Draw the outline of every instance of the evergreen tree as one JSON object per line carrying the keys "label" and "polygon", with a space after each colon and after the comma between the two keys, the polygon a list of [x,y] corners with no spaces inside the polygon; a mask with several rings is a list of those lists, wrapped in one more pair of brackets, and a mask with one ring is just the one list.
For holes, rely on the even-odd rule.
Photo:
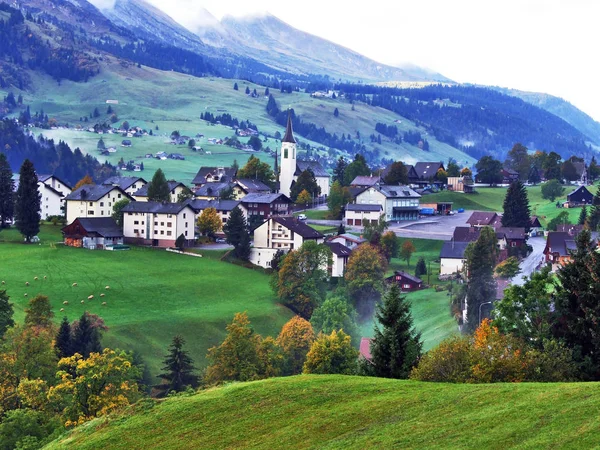
{"label": "evergreen tree", "polygon": [[421,355],[422,345],[420,333],[415,330],[409,304],[397,285],[394,283],[377,308],[376,318],[380,325],[375,327],[374,338],[371,344],[371,369],[374,375],[379,377],[405,379],[409,376],[410,371],[417,363]]}
{"label": "evergreen tree", "polygon": [[9,302],[10,298],[5,290],[0,290],[0,337],[1,339],[8,328],[15,325],[13,318],[14,311],[13,308],[13,304]]}
{"label": "evergreen tree", "polygon": [[239,88],[237,82],[235,82],[233,88],[235,91],[238,91]]}
{"label": "evergreen tree", "polygon": [[148,201],[154,201],[167,203],[171,200],[170,193],[168,183],[162,170],[159,168],[155,173],[152,179],[148,188]]}
{"label": "evergreen tree", "polygon": [[33,164],[26,158],[21,167],[20,172],[19,187],[16,194],[15,209],[16,227],[25,238],[26,242],[30,242],[32,237],[39,233],[41,216],[40,212],[41,208],[41,196],[38,191],[38,179]]}
{"label": "evergreen tree", "polygon": [[391,167],[387,175],[385,176],[384,181],[385,184],[394,185],[404,185],[408,184],[408,172],[405,165],[401,161],[397,161],[392,163]]}
{"label": "evergreen tree", "polygon": [[424,257],[420,257],[417,263],[415,270],[415,275],[416,277],[420,277],[427,274],[427,269],[426,264],[423,258]]}
{"label": "evergreen tree", "polygon": [[84,312],[74,328],[72,343],[72,349],[73,353],[78,353],[86,358],[92,353],[99,353],[102,351],[102,347],[100,343],[100,334],[97,328],[94,327],[90,319],[87,311]]}
{"label": "evergreen tree", "polygon": [[345,160],[342,156],[340,156],[337,162],[337,164],[333,171],[333,177],[332,182],[336,182],[337,180],[343,187],[345,178],[344,176],[347,165],[346,161]]}
{"label": "evergreen tree", "polygon": [[247,85],[245,92],[246,95],[249,95],[250,94],[250,90],[248,86]]}
{"label": "evergreen tree", "polygon": [[306,190],[310,195],[316,198],[320,195],[321,189],[318,184],[315,177],[314,173],[309,167],[299,175],[296,181],[292,183],[290,193],[290,197],[293,202],[295,202],[302,191]]}
{"label": "evergreen tree", "polygon": [[600,226],[600,187],[599,187],[594,197],[592,202],[592,206],[589,215],[588,222],[588,226],[590,231],[597,231]]}
{"label": "evergreen tree", "polygon": [[519,173],[519,179],[524,182],[528,177],[530,173],[531,163],[531,157],[529,156],[527,148],[520,143],[516,143],[513,147],[508,153],[507,158],[505,162],[505,168],[514,170]]}
{"label": "evergreen tree", "polygon": [[102,136],[98,141],[97,145],[97,149],[102,150],[104,150],[106,148]]}
{"label": "evergreen tree", "polygon": [[9,222],[13,219],[14,213],[14,197],[13,193],[14,187],[14,182],[12,178],[12,170],[4,153],[0,153],[0,228],[5,228]]}
{"label": "evergreen tree", "polygon": [[237,207],[231,211],[229,220],[223,225],[223,230],[226,236],[227,243],[234,246],[234,251],[236,258],[245,259],[249,256],[249,246],[250,238],[246,220],[241,208]]}
{"label": "evergreen tree", "polygon": [[339,117],[339,111],[337,107],[334,110],[334,114],[333,112],[334,117],[337,117],[335,118]]}
{"label": "evergreen tree", "polygon": [[580,225],[585,225],[587,220],[587,207],[588,206],[584,205],[581,210],[578,221],[579,226]]}
{"label": "evergreen tree", "polygon": [[192,360],[188,354],[183,348],[185,341],[182,336],[178,335],[174,337],[169,349],[169,353],[165,357],[164,362],[163,373],[157,376],[164,381],[155,387],[161,391],[162,395],[167,395],[170,391],[179,392],[184,391],[188,386],[194,387],[197,383],[197,376],[193,373],[195,369]]}
{"label": "evergreen tree", "polygon": [[58,357],[61,358],[72,356],[74,354],[71,330],[71,327],[67,317],[64,317],[62,321],[58,332],[56,338],[55,343],[55,347]]}
{"label": "evergreen tree", "polygon": [[504,213],[502,217],[502,225],[505,227],[516,227],[525,228],[526,232],[529,232],[531,225],[530,210],[527,192],[522,182],[518,180],[511,183],[508,189],[504,200],[503,209]]}
{"label": "evergreen tree", "polygon": [[344,185],[349,186],[354,179],[358,176],[367,176],[371,174],[371,171],[367,164],[365,157],[361,154],[357,153],[352,163],[347,166],[344,173]]}

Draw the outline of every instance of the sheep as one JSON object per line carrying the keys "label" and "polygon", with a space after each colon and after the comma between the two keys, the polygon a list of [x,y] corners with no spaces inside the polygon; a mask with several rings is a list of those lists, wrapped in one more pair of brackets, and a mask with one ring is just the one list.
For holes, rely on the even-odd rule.
{"label": "sheep", "polygon": [[78,285],[76,282],[72,284],[72,287],[77,287]]}
{"label": "sheep", "polygon": [[38,276],[34,277],[34,281],[38,281],[38,277],[36,277]]}
{"label": "sheep", "polygon": [[25,286],[29,286],[31,284],[29,282],[25,282]]}
{"label": "sheep", "polygon": [[102,306],[106,306],[106,302],[102,302]]}
{"label": "sheep", "polygon": [[94,295],[89,295],[88,298],[88,300],[92,300],[94,297]]}
{"label": "sheep", "polygon": [[105,295],[106,294],[102,293],[101,292],[100,297],[105,297]]}
{"label": "sheep", "polygon": [[28,294],[26,293],[25,292],[24,297],[28,297]]}
{"label": "sheep", "polygon": [[70,303],[67,301],[63,301],[63,305],[67,305]]}
{"label": "sheep", "polygon": [[81,300],[81,304],[84,304],[85,302],[85,300]]}
{"label": "sheep", "polygon": [[47,280],[47,276],[44,276],[43,279],[46,280]]}
{"label": "sheep", "polygon": [[61,307],[60,312],[64,312],[64,308],[62,308]]}
{"label": "sheep", "polygon": [[5,285],[5,281],[1,281],[1,284],[4,285]]}
{"label": "sheep", "polygon": [[110,286],[106,285],[108,286],[105,286],[105,289],[108,290],[110,289]]}

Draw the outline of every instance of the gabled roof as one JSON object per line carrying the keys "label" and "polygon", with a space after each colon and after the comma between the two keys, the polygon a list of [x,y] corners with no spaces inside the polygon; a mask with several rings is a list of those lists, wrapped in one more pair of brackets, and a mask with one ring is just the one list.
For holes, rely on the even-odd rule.
{"label": "gabled roof", "polygon": [[376,187],[376,189],[383,194],[388,198],[421,198],[421,195],[413,190],[406,186],[381,185]]}
{"label": "gabled roof", "polygon": [[439,168],[444,168],[443,162],[417,162],[414,167],[416,173],[419,179],[426,180],[435,176]]}
{"label": "gabled roof", "polygon": [[296,164],[296,170],[295,175],[299,175],[308,169],[311,169],[315,177],[328,177],[330,176],[327,171],[323,168],[319,162],[315,161],[308,161],[298,160]]}
{"label": "gabled roof", "polygon": [[358,176],[349,184],[352,186],[372,186],[380,182],[380,177],[376,176]]}
{"label": "gabled roof", "polygon": [[379,204],[347,204],[345,210],[346,208],[346,211],[369,212],[377,212],[382,211],[383,207]]}
{"label": "gabled roof", "polygon": [[496,235],[503,235],[509,240],[522,240],[526,239],[526,233],[525,228],[521,228],[517,227],[513,228],[507,227],[500,227],[496,229]]}
{"label": "gabled roof", "polygon": [[121,210],[125,213],[134,212],[141,213],[170,214],[177,214],[186,208],[192,209],[187,203],[171,203],[149,202],[134,202],[136,201],[130,203]]}
{"label": "gabled roof", "polygon": [[288,229],[293,232],[299,235],[305,239],[317,239],[325,237],[321,233],[317,231],[303,222],[294,217],[290,216],[276,216],[271,218],[273,221],[280,224]]}
{"label": "gabled roof", "polygon": [[282,200],[288,203],[291,203],[291,201],[288,197],[281,193],[273,193],[269,194],[257,193],[251,193],[241,198],[241,203],[245,204],[248,203],[255,203],[270,204],[278,200]]}
{"label": "gabled roof", "polygon": [[99,200],[107,194],[113,190],[117,190],[131,200],[131,197],[122,189],[116,186],[94,185],[83,185],[78,189],[74,191],[65,198],[65,200],[86,201],[95,201]]}
{"label": "gabled roof", "polygon": [[352,197],[352,198],[356,198],[359,194],[370,188],[368,187],[354,187],[350,186],[348,189]]}
{"label": "gabled roof", "polygon": [[475,227],[456,227],[453,233],[453,237],[452,239],[456,242],[472,242],[476,241],[479,237],[482,229]]}
{"label": "gabled roof", "polygon": [[128,189],[130,187],[137,182],[141,180],[145,183],[148,181],[140,177],[131,177],[113,176],[103,181],[101,185],[115,185],[119,187],[124,190]]}
{"label": "gabled roof", "polygon": [[[148,190],[150,186],[151,183],[148,183],[133,194],[134,197],[147,197],[148,195]],[[169,189],[170,192],[180,186],[185,187],[183,183],[172,180],[171,180],[167,182]]]}
{"label": "gabled roof", "polygon": [[282,142],[295,144],[297,142],[296,141],[293,135],[292,123],[291,116],[291,115],[288,111],[288,117],[285,134],[282,140]]}
{"label": "gabled roof", "polygon": [[333,254],[340,257],[348,257],[351,255],[352,251],[351,249],[342,244],[335,242],[325,242],[325,244],[329,247]]}
{"label": "gabled roof", "polygon": [[246,193],[259,192],[271,192],[271,188],[262,182],[258,180],[246,179],[236,179],[235,183],[237,183]]}
{"label": "gabled roof", "polygon": [[542,226],[537,216],[531,216],[531,220],[530,224],[532,228],[541,228]]}
{"label": "gabled roof", "polygon": [[467,221],[468,224],[475,226],[489,226],[493,225],[496,221],[498,217],[497,213],[492,212],[474,211],[470,217]]}
{"label": "gabled roof", "polygon": [[347,241],[353,242],[359,244],[366,242],[367,242],[367,240],[361,237],[352,234],[346,233],[335,236],[331,240],[341,238]]}
{"label": "gabled roof", "polygon": [[184,203],[188,205],[197,213],[205,209],[210,208],[214,208],[218,211],[230,212],[241,203],[235,200],[210,200],[190,199]]}
{"label": "gabled roof", "polygon": [[197,185],[207,183],[206,177],[210,174],[212,175],[221,173],[225,178],[220,181],[231,181],[236,175],[237,171],[235,168],[227,167],[201,167],[192,182],[192,183]]}
{"label": "gabled roof", "polygon": [[575,236],[581,232],[584,229],[584,225],[561,224],[560,224],[557,227],[557,232],[563,232],[568,233],[573,236]]}
{"label": "gabled roof", "polygon": [[560,232],[549,232],[547,238],[546,247],[543,253],[549,252],[556,253],[560,256],[569,256],[569,250],[576,249],[575,236],[570,234],[566,232]]}
{"label": "gabled roof", "polygon": [[591,200],[594,196],[586,187],[582,185],[567,195],[567,199],[569,200],[573,196]]}
{"label": "gabled roof", "polygon": [[38,175],[38,181],[41,181],[45,183],[51,178],[54,178],[62,183],[62,185],[63,185],[69,189],[73,189],[71,185],[55,175],[49,175],[43,174],[45,175]]}
{"label": "gabled roof", "polygon": [[[76,218],[74,222],[78,221],[81,227],[89,234],[95,234],[104,237],[121,237],[123,234],[121,227],[119,227],[114,219],[110,217],[101,217],[97,218]],[[71,226],[72,224],[62,229],[64,230]]]}
{"label": "gabled roof", "polygon": [[38,181],[38,183],[42,183],[41,184],[44,188],[50,190],[48,191],[52,192],[61,198],[65,196],[64,195],[63,193],[54,188],[49,184],[43,183],[45,182]]}
{"label": "gabled roof", "polygon": [[406,272],[402,271],[394,271],[394,275],[391,276],[386,279],[393,281],[393,279],[397,276],[407,279],[415,283],[420,284],[418,283],[423,283],[423,280]]}
{"label": "gabled roof", "polygon": [[464,259],[464,254],[466,249],[470,242],[459,242],[447,241],[443,243],[442,249],[440,253],[440,258],[457,259]]}
{"label": "gabled roof", "polygon": [[219,197],[222,191],[226,191],[234,186],[234,184],[230,182],[211,182],[203,185],[201,187],[194,190],[194,194],[197,196]]}

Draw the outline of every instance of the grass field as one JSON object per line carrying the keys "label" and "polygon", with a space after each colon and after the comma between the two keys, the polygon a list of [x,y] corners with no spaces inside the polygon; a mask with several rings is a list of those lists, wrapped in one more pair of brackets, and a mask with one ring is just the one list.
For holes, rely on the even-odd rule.
{"label": "grass field", "polygon": [[368,448],[433,449],[531,449],[550,448],[573,449],[596,448],[600,439],[600,431],[598,383],[525,383],[482,385],[439,384],[360,377],[328,376],[298,376],[247,383],[236,383],[187,397],[167,399],[152,408],[134,407],[119,416],[97,419],[76,429],[48,446],[49,450],[76,448],[80,450],[103,449],[157,449],[161,450],[235,448],[271,449],[364,449]]}

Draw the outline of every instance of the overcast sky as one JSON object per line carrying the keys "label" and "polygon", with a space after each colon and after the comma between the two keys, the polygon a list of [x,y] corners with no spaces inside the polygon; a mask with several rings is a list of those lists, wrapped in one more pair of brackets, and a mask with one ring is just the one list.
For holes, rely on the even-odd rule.
{"label": "overcast sky", "polygon": [[[269,12],[297,28],[333,41],[386,64],[412,63],[432,69],[456,81],[499,86],[546,93],[562,97],[600,121],[600,97],[597,85],[600,54],[597,47],[600,0],[371,0],[367,2],[350,2],[315,0],[291,1],[267,0],[147,0],[193,31],[204,20],[203,7],[218,18],[228,14],[239,16]],[[92,0],[96,4],[115,0]]]}

